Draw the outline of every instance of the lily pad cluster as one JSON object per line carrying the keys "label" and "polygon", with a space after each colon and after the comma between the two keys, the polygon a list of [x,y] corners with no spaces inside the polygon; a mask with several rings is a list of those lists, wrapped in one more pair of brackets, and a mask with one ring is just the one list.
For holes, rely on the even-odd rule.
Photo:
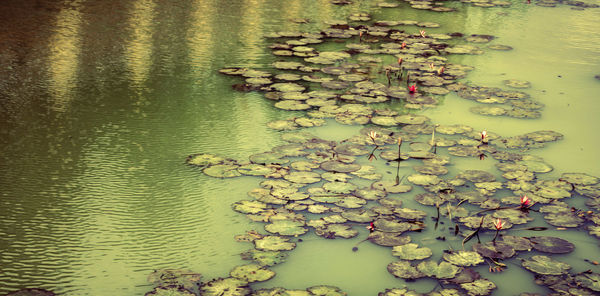
{"label": "lily pad cluster", "polygon": [[[518,118],[530,119],[539,118],[541,115],[541,110],[544,106],[543,104],[530,98],[528,94],[520,91],[489,87],[469,85],[460,83],[454,86],[452,90],[456,92],[459,97],[481,103],[481,105],[470,108],[470,111],[474,113],[489,116],[504,116]],[[529,83],[525,81],[510,80],[505,80],[504,83],[513,88],[529,88]]]}

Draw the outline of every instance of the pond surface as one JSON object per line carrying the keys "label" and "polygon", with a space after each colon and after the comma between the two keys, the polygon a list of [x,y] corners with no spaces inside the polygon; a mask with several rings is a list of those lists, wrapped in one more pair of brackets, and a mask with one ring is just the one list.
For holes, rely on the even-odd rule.
{"label": "pond surface", "polygon": [[[511,51],[494,51],[481,44],[483,55],[452,55],[449,62],[475,67],[461,82],[509,89],[502,81],[509,79],[526,80],[532,87],[522,90],[544,106],[538,119],[523,119],[478,115],[469,111],[479,103],[461,98],[454,92],[438,97],[438,106],[409,112],[427,116],[434,123],[444,125],[465,124],[477,131],[485,130],[506,137],[548,129],[565,135],[563,139],[526,152],[541,157],[555,169],[538,178],[552,181],[571,171],[600,176],[599,140],[595,129],[600,126],[600,80],[593,78],[600,73],[600,8],[577,10],[563,3],[550,8],[518,1],[507,7],[482,8],[459,2],[445,3],[457,11],[444,13],[413,9],[405,1],[395,8],[380,8],[375,1],[361,1],[345,6],[332,5],[331,1],[285,0],[66,1],[7,1],[0,3],[0,136],[2,140],[0,169],[0,294],[28,287],[40,287],[65,295],[142,295],[154,288],[146,279],[153,270],[166,268],[187,269],[203,274],[203,281],[227,276],[233,267],[249,263],[238,256],[253,244],[235,242],[234,236],[255,229],[264,234],[263,225],[231,209],[232,203],[249,198],[247,192],[258,187],[263,178],[249,177],[222,179],[205,176],[199,169],[184,164],[188,154],[209,153],[243,161],[252,155],[285,143],[279,131],[266,127],[269,122],[305,116],[304,112],[280,110],[260,92],[237,92],[230,86],[244,81],[217,72],[226,66],[272,71],[272,62],[286,59],[271,55],[269,33],[296,30],[316,33],[327,28],[326,20],[346,20],[351,13],[368,12],[374,20],[413,20],[440,23],[440,28],[426,28],[427,34],[445,33],[484,34],[496,37],[490,44],[511,45]],[[350,295],[374,295],[389,288],[408,288],[425,294],[438,286],[436,279],[421,279],[411,282],[396,278],[385,267],[397,259],[388,248],[364,241],[354,253],[352,248],[369,235],[364,226],[358,225],[359,235],[351,239],[326,240],[309,231],[284,263],[271,267],[278,275],[267,282],[252,285],[253,289],[277,287],[300,289],[322,284],[335,285]],[[511,231],[510,235],[562,237],[577,245],[573,253],[552,257],[571,264],[573,274],[587,270],[599,273],[600,268],[583,259],[600,261],[598,241],[582,227],[561,232],[536,213],[532,226],[551,227],[547,232]],[[546,294],[551,290],[533,283],[534,273],[524,269],[514,257],[503,273],[489,273],[487,263],[475,269],[498,286],[493,295],[513,295],[523,292]],[[426,231],[411,234],[412,242],[434,249],[433,260],[441,260],[444,250],[460,250],[462,239],[446,231],[448,241],[435,240],[440,233],[429,216]],[[362,126],[341,124],[329,118],[324,126],[304,129],[322,139],[340,141],[357,135]],[[488,170],[501,180],[493,158],[453,158],[449,174],[454,176],[466,169]],[[399,196],[407,207],[418,208],[435,217],[435,207],[424,207],[412,199],[424,190],[415,185],[413,191]],[[361,156],[359,162],[376,166],[385,180],[394,181],[396,167]],[[588,210],[581,196],[568,201],[569,205]],[[396,101],[388,106],[402,114],[409,111]],[[325,50],[339,50],[343,43],[320,45]],[[413,159],[401,172],[412,175]],[[418,35],[417,26],[398,27]],[[489,230],[482,239],[489,241],[495,232]],[[396,62],[390,54],[384,64]],[[292,22],[306,17],[308,23]],[[512,195],[507,189],[501,197]]]}

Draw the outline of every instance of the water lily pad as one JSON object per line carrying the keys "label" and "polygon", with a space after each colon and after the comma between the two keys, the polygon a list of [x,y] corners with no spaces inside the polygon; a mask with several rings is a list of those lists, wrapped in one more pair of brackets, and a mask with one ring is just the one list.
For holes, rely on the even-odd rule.
{"label": "water lily pad", "polygon": [[372,184],[371,187],[380,190],[382,190],[388,193],[404,193],[408,192],[412,190],[412,186],[408,185],[398,184],[392,181],[379,181]]}
{"label": "water lily pad", "polygon": [[357,171],[362,167],[358,164],[349,163],[351,164],[349,164],[341,162],[336,160],[331,160],[333,161],[326,161],[322,163],[321,163],[320,167],[324,170],[330,172],[349,173]]}
{"label": "water lily pad", "polygon": [[422,115],[406,114],[404,115],[396,116],[395,119],[397,123],[404,124],[423,124],[429,121],[430,119],[426,116]]}
{"label": "water lily pad", "polygon": [[503,83],[508,86],[514,88],[524,89],[525,88],[529,88],[531,87],[531,83],[527,81],[512,79],[508,79],[510,80],[504,80]]}
{"label": "water lily pad", "polygon": [[278,251],[264,251],[253,249],[248,250],[248,251],[241,253],[241,258],[244,260],[253,260],[258,264],[262,266],[272,266],[284,262],[287,257],[287,253]]}
{"label": "water lily pad", "polygon": [[528,237],[529,241],[532,243],[534,249],[542,252],[558,254],[569,253],[573,251],[575,247],[575,245],[566,240],[556,237],[551,237],[545,236],[547,237]]}
{"label": "water lily pad", "polygon": [[428,258],[433,254],[430,248],[424,247],[418,247],[418,245],[413,243],[403,245],[399,246],[394,246],[392,250],[392,255],[398,257],[403,260],[420,260]]}
{"label": "water lily pad", "polygon": [[591,272],[583,272],[585,273],[578,274],[575,278],[576,283],[583,287],[587,288],[593,291],[600,292],[600,274]]}
{"label": "water lily pad", "polygon": [[478,279],[470,283],[466,283],[460,284],[461,288],[465,289],[468,293],[468,295],[490,295],[492,291],[492,290],[496,288],[496,285],[492,282],[487,279]]}
{"label": "water lily pad", "polygon": [[266,236],[260,239],[254,240],[254,242],[256,249],[266,251],[288,251],[294,249],[297,245],[291,241],[290,243],[288,238],[277,236]]}
{"label": "water lily pad", "polygon": [[249,159],[252,163],[268,165],[269,164],[278,164],[280,165],[289,162],[289,159],[285,158],[284,154],[268,152],[263,152],[265,153],[260,153],[254,154],[249,157]]}
{"label": "water lily pad", "polygon": [[437,165],[423,165],[421,166],[414,166],[413,169],[418,172],[422,174],[437,175],[443,175],[448,173],[448,169],[443,166]]}
{"label": "water lily pad", "polygon": [[454,265],[445,261],[438,263],[430,260],[421,262],[417,265],[417,269],[426,276],[441,279],[448,279],[452,278],[460,271],[460,267]]}
{"label": "water lily pad", "polygon": [[[201,281],[202,275],[186,269],[159,269],[153,271],[148,277],[148,282],[155,285],[163,287],[174,286],[178,286],[182,287],[186,289],[191,289],[195,288],[197,284]],[[161,293],[151,294],[152,295],[163,295],[164,291],[159,292]],[[186,295],[185,293],[180,295]]]}
{"label": "water lily pad", "polygon": [[351,174],[357,176],[360,178],[374,181],[379,180],[382,178],[382,174],[378,173],[376,168],[372,166],[368,165],[363,165],[360,170],[350,173]]}
{"label": "water lily pad", "polygon": [[305,222],[301,221],[283,220],[277,220],[265,225],[265,230],[271,233],[286,236],[298,236],[305,233],[309,230],[303,226],[305,226]]}
{"label": "water lily pad", "polygon": [[571,267],[567,264],[553,259],[547,256],[540,255],[536,255],[528,259],[523,260],[521,264],[525,268],[535,273],[543,275],[559,275],[567,273]]}
{"label": "water lily pad", "polygon": [[341,144],[343,145],[336,146],[334,149],[337,153],[345,155],[350,155],[357,156],[364,155],[370,152],[370,150],[366,149],[366,146],[357,144]]}
{"label": "water lily pad", "polygon": [[311,106],[302,101],[292,100],[281,100],[274,104],[275,107],[280,109],[287,110],[296,110],[294,111],[302,110],[306,110],[311,108]]}
{"label": "water lily pad", "polygon": [[443,254],[443,259],[454,265],[461,266],[476,266],[484,261],[480,254],[474,251],[456,251],[452,252]]}
{"label": "water lily pad", "polygon": [[415,209],[405,208],[395,208],[394,211],[395,215],[401,218],[408,220],[420,220],[427,216],[427,213],[423,211]]}
{"label": "water lily pad", "polygon": [[261,164],[247,164],[245,165],[239,166],[237,169],[240,173],[244,175],[257,176],[263,176],[268,175],[276,171],[273,167],[269,167]]}
{"label": "water lily pad", "polygon": [[320,175],[318,173],[305,171],[301,171],[297,172],[291,172],[288,174],[284,176],[284,179],[294,183],[301,184],[307,184],[316,183],[320,181],[321,179]]}
{"label": "water lily pad", "polygon": [[498,44],[492,44],[494,45],[489,45],[488,48],[493,50],[504,51],[508,51],[514,49],[511,46]]}
{"label": "water lily pad", "polygon": [[434,175],[417,174],[413,174],[407,177],[408,181],[416,185],[424,186],[437,184],[440,182],[440,178],[438,176]]}
{"label": "water lily pad", "polygon": [[368,240],[378,245],[385,246],[396,246],[405,244],[410,243],[411,239],[410,236],[402,235],[402,233],[382,232],[377,230],[369,234]]}
{"label": "water lily pad", "polygon": [[207,153],[201,153],[189,155],[186,159],[186,163],[191,165],[203,168],[213,165],[222,164],[234,164],[235,162],[234,160]]}
{"label": "water lily pad", "polygon": [[489,242],[481,244],[479,243],[473,245],[473,250],[485,257],[496,259],[506,259],[511,257],[515,255],[515,250],[509,243],[497,241],[498,242]]}
{"label": "water lily pad", "polygon": [[265,203],[258,201],[246,200],[242,200],[232,204],[232,207],[235,211],[246,214],[256,214],[261,212],[269,208],[266,203]]}
{"label": "water lily pad", "polygon": [[507,110],[501,107],[493,106],[477,106],[475,107],[471,107],[469,110],[474,113],[483,115],[498,116],[505,115],[507,112]]}
{"label": "water lily pad", "polygon": [[527,166],[528,171],[530,171],[536,173],[547,173],[553,170],[552,166],[542,161],[528,160],[523,160],[516,163]]}
{"label": "water lily pad", "polygon": [[425,275],[412,265],[410,261],[401,260],[388,264],[387,268],[388,272],[396,277],[406,279],[414,279],[424,277]]}
{"label": "water lily pad", "polygon": [[241,173],[236,169],[240,166],[236,165],[229,165],[223,164],[225,165],[213,165],[206,167],[203,171],[203,173],[209,176],[219,178],[228,178],[241,176]]}
{"label": "water lily pad", "polygon": [[275,272],[266,268],[267,267],[256,264],[245,264],[247,265],[242,265],[234,267],[230,272],[230,276],[250,283],[253,282],[265,281],[275,276]]}
{"label": "water lily pad", "polygon": [[229,277],[227,278],[218,278],[210,281],[203,284],[200,288],[201,295],[216,296],[243,296],[251,294],[251,289],[248,285],[248,282],[237,278]]}
{"label": "water lily pad", "polygon": [[325,296],[346,296],[346,293],[341,290],[340,288],[334,286],[324,285],[320,285],[316,286],[313,286],[306,289],[312,294],[310,295]]}
{"label": "water lily pad", "polygon": [[364,223],[373,221],[375,217],[377,217],[378,214],[373,211],[369,209],[355,209],[351,210],[347,210],[341,213],[342,214],[340,215],[349,221],[353,222]]}
{"label": "water lily pad", "polygon": [[495,181],[495,176],[492,174],[488,172],[480,170],[467,170],[459,174],[460,178],[468,180],[474,183],[488,182],[492,182]]}
{"label": "water lily pad", "polygon": [[330,238],[339,237],[348,239],[354,237],[358,235],[358,231],[354,230],[351,225],[341,224],[328,224],[323,228],[318,228],[314,231],[317,235],[322,236],[326,238]]}
{"label": "water lily pad", "polygon": [[532,243],[526,238],[517,236],[505,235],[501,237],[501,241],[509,245],[517,251],[530,251],[533,247]]}
{"label": "water lily pad", "polygon": [[375,220],[374,223],[375,228],[379,231],[386,232],[394,232],[399,233],[407,231],[411,229],[412,225],[409,223],[398,221],[396,221],[392,219],[385,219],[382,218]]}
{"label": "water lily pad", "polygon": [[404,289],[396,288],[389,288],[391,289],[387,289],[383,292],[378,293],[378,296],[422,296],[422,294],[415,291],[410,290],[403,288]]}
{"label": "water lily pad", "polygon": [[600,179],[596,177],[583,173],[563,173],[560,179],[569,183],[579,185],[594,185],[600,182]]}
{"label": "water lily pad", "polygon": [[323,185],[324,189],[329,192],[343,194],[347,194],[352,192],[357,189],[357,186],[351,183],[343,182],[328,182]]}
{"label": "water lily pad", "polygon": [[[154,288],[153,291],[146,293],[145,296],[195,296],[196,294],[189,290],[181,286],[175,285],[169,285],[167,286],[159,286]],[[47,293],[38,291],[38,289],[33,290],[29,289],[25,290],[21,290],[15,293],[6,294],[6,296],[48,296],[57,295],[51,292]]]}

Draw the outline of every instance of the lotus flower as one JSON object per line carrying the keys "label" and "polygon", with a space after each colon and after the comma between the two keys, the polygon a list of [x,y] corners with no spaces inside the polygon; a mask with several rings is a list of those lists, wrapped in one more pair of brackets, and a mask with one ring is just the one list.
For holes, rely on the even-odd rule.
{"label": "lotus flower", "polygon": [[406,47],[406,43],[404,42],[402,42],[401,47],[401,49],[404,49]]}
{"label": "lotus flower", "polygon": [[502,229],[505,224],[505,222],[503,222],[499,217],[494,223],[495,228],[499,231],[500,230]]}
{"label": "lotus flower", "polygon": [[434,63],[430,63],[429,66],[431,70],[434,70],[435,66],[434,67]]}
{"label": "lotus flower", "polygon": [[486,141],[487,137],[488,136],[486,131],[484,130],[480,133],[481,137],[481,141],[483,142]]}
{"label": "lotus flower", "polygon": [[437,70],[438,75],[442,75],[444,72],[445,68],[446,67],[442,66]]}
{"label": "lotus flower", "polygon": [[414,94],[416,92],[417,88],[416,84],[412,84],[414,85],[410,85],[408,89],[409,91],[409,93]]}
{"label": "lotus flower", "polygon": [[371,222],[370,225],[366,226],[366,227],[370,232],[374,232],[375,230],[375,226],[373,222]]}
{"label": "lotus flower", "polygon": [[398,65],[401,65],[403,61],[402,57],[399,57],[398,60]]}
{"label": "lotus flower", "polygon": [[375,141],[375,139],[379,136],[376,131],[372,130],[371,130],[369,134],[369,136],[373,141],[374,143]]}
{"label": "lotus flower", "polygon": [[420,30],[420,33],[421,37],[425,38],[426,37],[426,33],[425,30]]}

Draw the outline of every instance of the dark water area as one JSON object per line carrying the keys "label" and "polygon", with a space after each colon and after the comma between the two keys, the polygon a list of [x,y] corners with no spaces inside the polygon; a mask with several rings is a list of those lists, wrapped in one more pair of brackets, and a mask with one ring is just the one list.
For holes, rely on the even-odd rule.
{"label": "dark water area", "polygon": [[[209,153],[240,160],[282,144],[281,132],[267,127],[268,122],[304,116],[305,112],[280,110],[260,92],[237,92],[230,86],[243,81],[217,72],[224,67],[239,67],[270,71],[272,62],[285,59],[271,54],[269,33],[296,30],[315,32],[328,28],[327,21],[344,20],[352,13],[369,12],[374,20],[414,20],[440,23],[440,28],[426,28],[428,34],[444,33],[487,34],[497,37],[492,43],[509,45],[515,49],[504,52],[485,49],[483,55],[455,55],[448,61],[475,67],[462,82],[504,88],[503,79],[529,80],[533,87],[523,90],[545,106],[539,119],[482,116],[468,111],[476,102],[460,98],[454,92],[440,96],[438,107],[410,111],[398,103],[389,103],[397,111],[425,115],[440,125],[462,124],[508,137],[540,130],[555,130],[565,138],[530,152],[555,168],[544,177],[558,179],[564,172],[579,172],[600,177],[599,141],[594,131],[600,124],[598,103],[600,64],[600,8],[577,10],[562,4],[550,8],[515,1],[510,7],[482,8],[459,2],[445,3],[458,11],[443,13],[414,9],[403,1],[398,8],[381,8],[376,1],[355,1],[353,5],[339,6],[323,0],[264,0],[23,1],[9,0],[0,2],[0,294],[29,287],[41,287],[63,295],[143,295],[154,287],[146,279],[153,270],[164,268],[187,269],[203,274],[202,281],[228,276],[232,267],[249,263],[238,256],[252,245],[234,241],[233,236],[255,229],[264,234],[263,223],[254,222],[230,208],[263,180],[257,177],[222,179],[206,177],[200,169],[184,164],[188,154]],[[429,292],[438,285],[434,279],[407,281],[392,276],[385,267],[396,259],[388,248],[365,242],[356,253],[350,249],[368,235],[366,228],[358,226],[359,235],[351,239],[324,240],[311,230],[284,263],[271,267],[278,275],[269,281],[251,286],[256,289],[280,286],[296,290],[322,284],[336,285],[350,295],[372,295],[394,287]],[[598,240],[582,227],[567,231],[553,229],[542,234],[576,241],[576,251],[556,258],[573,265],[573,272],[600,270],[583,259],[598,260]],[[498,285],[493,295],[512,295],[527,291],[547,294],[549,289],[532,283],[533,274],[514,261],[506,272],[489,274],[483,263],[477,271]],[[355,136],[363,126],[341,124],[329,118],[324,126],[305,129],[324,139],[339,141]],[[430,225],[426,232],[411,234],[413,242],[433,248],[435,261],[441,259],[443,249],[460,248],[460,238],[445,242],[437,241]],[[488,170],[501,179],[491,160],[458,159],[452,164],[450,176],[468,169]],[[411,198],[424,190],[415,188],[404,204],[435,215],[435,208],[425,208]],[[393,179],[393,170],[383,163],[375,165],[387,179]],[[580,197],[568,204],[597,212]],[[322,45],[323,51],[343,48],[344,42]],[[532,236],[531,232],[515,231],[511,235]],[[535,226],[548,226],[540,215]],[[391,55],[384,58],[391,63],[396,59]],[[307,17],[309,23],[296,22]]]}

